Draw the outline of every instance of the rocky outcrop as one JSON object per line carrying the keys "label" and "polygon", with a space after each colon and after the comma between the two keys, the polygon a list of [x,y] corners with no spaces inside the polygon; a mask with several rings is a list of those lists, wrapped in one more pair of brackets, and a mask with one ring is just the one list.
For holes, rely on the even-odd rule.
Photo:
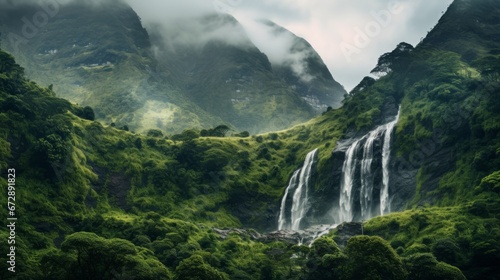
{"label": "rocky outcrop", "polygon": [[267,233],[259,233],[252,229],[236,229],[238,228],[221,229],[213,228],[213,231],[222,239],[228,238],[231,234],[235,234],[249,238],[253,240],[265,243],[269,243],[278,241],[293,244],[300,244],[309,245],[316,239],[328,233],[335,228],[334,226],[328,225],[319,225],[303,230],[291,231],[293,230],[283,230],[275,231]]}
{"label": "rocky outcrop", "polygon": [[352,222],[350,223],[344,223],[338,226],[334,237],[334,241],[342,248],[346,246],[349,239],[354,236],[363,234],[363,227],[362,223]]}

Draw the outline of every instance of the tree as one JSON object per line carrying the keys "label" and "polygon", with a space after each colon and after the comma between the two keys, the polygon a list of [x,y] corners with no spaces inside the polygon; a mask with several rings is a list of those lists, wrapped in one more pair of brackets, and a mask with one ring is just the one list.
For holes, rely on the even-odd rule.
{"label": "tree", "polygon": [[150,129],[149,131],[148,129],[147,135],[148,137],[152,137],[159,138],[163,137],[163,134],[161,130],[155,129]]}
{"label": "tree", "polygon": [[395,70],[400,70],[407,65],[408,57],[409,59],[409,54],[413,51],[414,47],[407,43],[403,42],[398,44],[398,45],[392,52],[383,54],[384,55],[380,56],[376,67],[370,72],[373,74],[387,74]]}
{"label": "tree", "polygon": [[67,143],[62,138],[59,134],[51,134],[43,138],[38,139],[38,142],[36,148],[43,156],[49,163],[54,162],[61,163],[65,158],[69,151],[67,147],[68,147]]}
{"label": "tree", "polygon": [[347,279],[365,280],[372,279],[382,280],[400,279],[402,280],[406,278],[406,272],[403,266],[402,261],[396,253],[388,243],[380,237],[364,236],[355,236],[350,238],[345,251],[348,258],[346,273]]}
{"label": "tree", "polygon": [[192,256],[184,260],[177,266],[175,275],[174,279],[177,280],[226,280],[230,279],[225,275],[209,265],[205,263],[202,257],[198,255],[192,255]]}
{"label": "tree", "polygon": [[231,129],[228,126],[224,125],[220,125],[214,128],[214,134],[217,136],[221,137],[225,137],[226,133]]}
{"label": "tree", "polygon": [[171,138],[171,140],[176,141],[190,141],[192,140],[200,137],[200,135],[197,131],[190,129],[186,130],[185,130],[180,134],[173,135]]}
{"label": "tree", "polygon": [[201,136],[206,137],[204,136],[221,137],[225,137],[226,133],[231,129],[226,125],[220,125],[212,129],[206,130],[202,130],[200,134]]}
{"label": "tree", "polygon": [[405,259],[405,265],[407,269],[408,273],[408,280],[431,280],[435,279],[446,280],[465,280],[466,278],[459,269],[455,267],[442,262],[438,262],[432,254],[428,253],[417,253]]}
{"label": "tree", "polygon": [[94,121],[95,119],[95,114],[92,108],[88,106],[85,106],[83,109],[82,116],[81,116],[82,118],[87,120]]}
{"label": "tree", "polygon": [[77,232],[66,237],[65,241],[61,245],[62,251],[67,255],[67,259],[74,260],[71,266],[74,274],[66,276],[73,279],[110,279],[132,277],[139,279],[171,279],[169,272],[164,265],[159,262],[150,252],[139,249],[129,241],[122,239],[115,238],[111,239],[106,239],[93,233],[85,232]]}
{"label": "tree", "polygon": [[250,133],[248,131],[244,131],[237,134],[232,135],[235,137],[237,137],[246,138],[250,136]]}
{"label": "tree", "polygon": [[324,279],[337,279],[344,274],[345,266],[347,259],[335,242],[331,238],[323,237],[314,241],[309,252],[307,264],[308,274],[308,279],[315,279],[319,280]]}

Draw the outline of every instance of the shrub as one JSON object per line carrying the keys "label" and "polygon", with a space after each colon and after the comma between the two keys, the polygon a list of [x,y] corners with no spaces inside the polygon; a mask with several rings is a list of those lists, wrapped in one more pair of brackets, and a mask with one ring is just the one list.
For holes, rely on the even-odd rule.
{"label": "shrub", "polygon": [[148,129],[147,135],[148,137],[152,137],[159,138],[163,137],[163,134],[161,130],[155,129],[150,129],[149,131]]}
{"label": "shrub", "polygon": [[457,268],[442,262],[438,262],[432,254],[428,253],[419,253],[408,257],[405,261],[405,265],[407,269],[408,273],[408,280],[432,280],[436,279],[447,280],[459,280],[466,279],[462,272]]}
{"label": "shrub", "polygon": [[396,253],[385,240],[379,237],[361,236],[356,236],[349,239],[345,252],[348,258],[348,262],[346,272],[350,279],[400,279],[402,280],[406,278],[406,272],[403,266],[402,261]]}

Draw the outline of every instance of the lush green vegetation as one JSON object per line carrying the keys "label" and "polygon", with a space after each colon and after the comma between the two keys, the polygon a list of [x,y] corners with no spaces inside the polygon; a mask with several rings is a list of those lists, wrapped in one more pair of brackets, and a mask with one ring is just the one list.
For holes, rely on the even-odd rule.
{"label": "lush green vegetation", "polygon": [[[499,278],[500,245],[499,201],[500,179],[499,145],[500,121],[498,50],[499,43],[484,36],[474,44],[449,44],[460,39],[463,34],[443,33],[450,21],[463,27],[474,23],[470,18],[498,8],[496,2],[483,0],[454,21],[456,10],[471,2],[463,0],[455,2],[428,39],[414,49],[405,44],[382,56],[375,71],[387,73],[376,81],[367,77],[350,95],[340,110],[330,110],[308,122],[283,131],[251,136],[246,133],[228,137],[227,125],[204,130],[194,128],[172,136],[154,129],[142,134],[131,132],[121,124],[108,126],[93,120],[96,116],[92,108],[79,106],[56,97],[52,86],[44,88],[24,78],[24,71],[7,52],[0,51],[0,164],[2,185],[6,185],[6,168],[16,168],[16,192],[18,221],[16,227],[16,279],[109,279],[133,277],[140,279],[465,279],[495,279]],[[278,241],[259,243],[247,233],[231,233],[223,239],[214,228],[254,228],[261,231],[274,230],[280,199],[290,176],[312,149],[319,148],[315,192],[325,191],[331,178],[332,150],[338,141],[355,132],[362,133],[383,122],[389,108],[401,103],[402,111],[396,131],[396,161],[417,172],[412,185],[402,186],[411,192],[405,211],[375,218],[364,223],[364,235],[351,238],[344,249],[335,244],[336,232],[316,240],[310,248]],[[5,269],[7,256],[2,253],[0,277],[7,279],[13,275]],[[497,34],[489,27],[500,24],[493,18],[484,17],[490,33]],[[7,240],[7,229],[2,227],[0,239]],[[1,242],[1,252],[8,252],[6,242]],[[1,207],[2,218],[7,216],[7,208]],[[6,192],[0,192],[0,200],[6,201]],[[446,38],[436,40],[437,33]]]}
{"label": "lush green vegetation", "polygon": [[[354,240],[343,253],[330,238],[317,240],[312,248],[279,242],[265,244],[254,241],[249,236],[233,234],[222,241],[210,227],[241,227],[242,223],[260,225],[270,223],[259,213],[265,213],[269,203],[275,204],[281,195],[281,185],[288,179],[289,174],[305,155],[302,147],[316,144],[317,140],[305,140],[326,135],[326,113],[318,123],[311,124],[319,129],[304,134],[302,126],[287,131],[248,138],[197,138],[182,142],[166,141],[158,131],[150,131],[147,136],[137,135],[75,116],[91,110],[72,105],[67,101],[54,97],[52,92],[22,78],[23,71],[8,54],[2,52],[3,81],[1,85],[2,127],[2,167],[16,167],[17,179],[17,197],[23,206],[16,211],[21,218],[17,234],[24,237],[17,242],[17,279],[100,279],[109,279],[133,275],[142,279],[194,279],[197,274],[200,279],[321,279],[319,275],[339,275],[345,279],[358,279],[355,266],[359,264],[359,250],[372,241],[362,239],[357,244]],[[373,242],[389,251],[388,255],[366,264],[377,271],[386,257],[398,267],[395,278],[407,275],[399,258],[386,243],[378,239]],[[290,158],[288,151],[293,149],[299,153],[298,158]],[[282,168],[269,166],[270,162],[281,162]],[[2,277],[9,277],[9,272],[3,271]],[[260,180],[267,184],[253,183]]]}

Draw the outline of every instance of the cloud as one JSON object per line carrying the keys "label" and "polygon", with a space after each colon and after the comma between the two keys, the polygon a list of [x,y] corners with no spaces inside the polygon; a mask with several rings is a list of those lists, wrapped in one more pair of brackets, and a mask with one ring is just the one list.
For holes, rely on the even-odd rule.
{"label": "cloud", "polygon": [[203,0],[167,1],[154,0],[150,1],[145,5],[145,1],[135,0],[126,0],[142,19],[143,23],[150,33],[162,37],[165,44],[170,50],[175,50],[186,46],[195,47],[201,47],[211,41],[219,41],[234,45],[250,45],[250,42],[246,36],[244,31],[238,23],[228,15],[218,14],[214,2]]}
{"label": "cloud", "polygon": [[300,44],[295,36],[291,33],[281,29],[279,26],[274,25],[274,23],[261,19],[255,19],[255,15],[250,16],[246,14],[242,15],[236,15],[239,22],[244,26],[246,33],[254,45],[262,52],[266,54],[271,63],[275,66],[288,66],[294,73],[296,75],[306,82],[312,80],[314,77],[310,74],[306,60],[308,58],[312,55],[311,51],[303,46],[297,48],[297,44]]}
{"label": "cloud", "polygon": [[[196,43],[202,44],[212,39],[221,40],[236,44],[245,43],[247,39],[241,35],[237,24],[223,24],[216,27],[192,20],[216,12],[229,12],[242,22],[251,40],[275,63],[288,62],[298,73],[306,70],[300,62],[303,56],[288,52],[290,40],[284,36],[273,37],[266,29],[256,25],[252,20],[266,18],[289,30],[298,36],[307,40],[319,54],[327,65],[334,78],[348,89],[352,89],[376,64],[379,56],[394,49],[397,44],[403,41],[416,45],[438,21],[445,9],[451,4],[452,0],[431,1],[423,0],[328,0],[208,0],[126,0],[139,15],[150,32],[158,28],[171,37],[170,45]],[[389,10],[390,3],[400,3],[401,9],[398,13],[390,12],[390,19],[386,22],[378,18]],[[0,4],[17,5],[23,3],[38,3],[40,0],[0,0]],[[368,34],[365,44],[355,44],[364,35]],[[86,0],[95,3],[108,3],[113,0]],[[345,49],[346,45],[355,46],[350,55]],[[60,3],[68,2],[69,0],[56,0]]]}
{"label": "cloud", "polygon": [[[241,2],[235,13],[240,14],[252,14],[269,19],[286,28],[297,35],[306,39],[322,57],[335,79],[345,86],[350,91],[376,64],[379,56],[394,49],[398,43],[404,41],[414,45],[418,43],[437,22],[445,9],[451,4],[452,0],[435,1],[415,0],[375,0],[371,1],[359,0],[348,1],[340,0],[325,1],[321,0],[250,0]],[[356,46],[355,40],[359,35],[358,29],[364,32],[365,28],[373,28],[374,22],[380,25],[380,30],[375,29],[368,36],[368,42],[360,48]],[[344,53],[341,47],[343,43],[352,45],[356,47],[356,53],[349,56]],[[390,11],[390,3],[400,4],[400,9],[395,13]],[[390,20],[386,23],[377,16],[390,12]]]}
{"label": "cloud", "polygon": [[[219,41],[238,46],[254,46],[267,55],[273,65],[288,66],[298,76],[307,81],[314,79],[308,72],[306,58],[311,55],[308,50],[292,50],[296,39],[289,32],[277,32],[276,26],[271,26],[262,22],[258,16],[250,13],[238,14],[237,10],[244,1],[232,0],[215,0],[211,1],[201,0],[177,1],[150,1],[145,5],[145,1],[133,0],[126,0],[142,18],[143,23],[151,34],[163,37],[162,43],[170,50],[176,51],[186,46],[195,47],[201,47],[211,41]],[[226,12],[231,13],[238,21],[224,14]],[[155,48],[158,51],[162,48]]]}
{"label": "cloud", "polygon": [[215,11],[212,1],[202,0],[186,0],[180,1],[166,0],[150,0],[146,1],[142,0],[125,0],[143,19],[146,23],[169,22],[175,21],[179,19],[194,18],[202,16],[211,13]]}

